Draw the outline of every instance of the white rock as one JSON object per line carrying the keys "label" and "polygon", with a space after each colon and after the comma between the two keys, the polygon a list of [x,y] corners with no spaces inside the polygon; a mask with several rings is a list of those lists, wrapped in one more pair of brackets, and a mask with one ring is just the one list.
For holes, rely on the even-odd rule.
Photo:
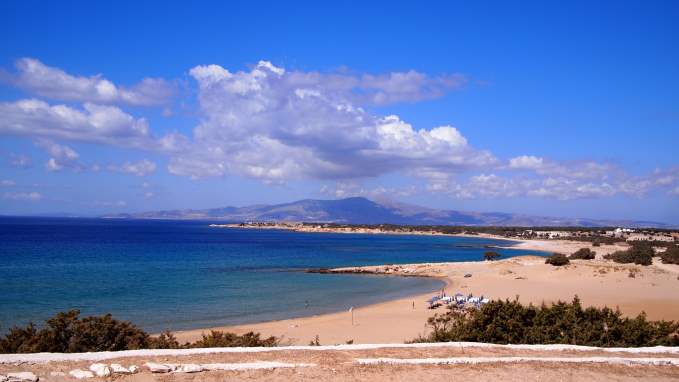
{"label": "white rock", "polygon": [[130,372],[131,373],[136,373],[140,370],[139,369],[136,365],[130,365],[128,368],[128,369]]}
{"label": "white rock", "polygon": [[131,372],[129,369],[119,364],[115,363],[114,363],[110,365],[111,370],[113,373],[124,374],[130,374]]}
{"label": "white rock", "polygon": [[8,378],[4,375],[0,375],[0,382],[4,382],[7,381]]}
{"label": "white rock", "polygon": [[90,364],[89,370],[93,372],[96,376],[102,377],[106,377],[111,375],[111,371],[109,367],[105,364],[101,363],[95,363],[91,365]]}
{"label": "white rock", "polygon": [[191,373],[200,372],[204,370],[202,366],[195,364],[182,364],[176,369],[172,372],[183,373]]}
{"label": "white rock", "polygon": [[68,374],[77,379],[93,378],[95,374],[90,371],[83,370],[79,369],[76,369],[69,372],[70,373]]}
{"label": "white rock", "polygon": [[147,362],[145,365],[149,368],[152,373],[167,373],[172,371],[176,369],[178,365],[162,364],[150,362]]}
{"label": "white rock", "polygon": [[17,372],[13,373],[8,373],[7,376],[7,381],[27,381],[34,382],[38,381],[38,377],[33,373],[31,372]]}

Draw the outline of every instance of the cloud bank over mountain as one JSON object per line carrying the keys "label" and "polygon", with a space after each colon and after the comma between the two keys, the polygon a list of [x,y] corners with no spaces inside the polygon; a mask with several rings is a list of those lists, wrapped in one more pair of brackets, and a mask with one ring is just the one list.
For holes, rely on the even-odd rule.
{"label": "cloud bank over mountain", "polygon": [[[235,176],[256,179],[266,184],[281,185],[293,181],[312,181],[325,183],[321,193],[335,196],[390,194],[397,196],[407,191],[391,187],[369,190],[359,185],[365,180],[396,175],[416,180],[407,187],[408,194],[441,194],[453,199],[516,198],[521,197],[566,200],[624,195],[640,198],[652,191],[676,196],[679,186],[679,167],[664,168],[645,174],[634,174],[616,163],[578,159],[559,161],[529,153],[505,159],[484,148],[482,142],[470,142],[463,132],[475,127],[437,126],[415,126],[397,115],[379,113],[380,108],[391,104],[420,102],[465,89],[469,82],[467,76],[458,73],[431,75],[414,71],[378,73],[354,73],[347,70],[326,73],[287,69],[262,60],[247,70],[231,70],[215,64],[199,65],[189,69],[185,79],[143,78],[133,85],[116,84],[101,75],[77,75],[28,57],[16,61],[14,70],[2,71],[2,81],[28,93],[31,97],[0,102],[0,135],[24,137],[32,140],[50,156],[44,168],[54,173],[67,169],[79,171],[106,169],[123,174],[146,176],[157,171],[156,163],[147,159],[120,161],[116,164],[82,163],[83,155],[68,145],[75,142],[125,149],[163,158],[167,173],[194,179],[205,179]],[[153,109],[177,107],[173,100],[195,94],[197,124],[187,129],[170,131],[151,126],[144,114]],[[31,163],[22,153],[11,153],[23,163]],[[190,92],[176,84],[189,83]]]}

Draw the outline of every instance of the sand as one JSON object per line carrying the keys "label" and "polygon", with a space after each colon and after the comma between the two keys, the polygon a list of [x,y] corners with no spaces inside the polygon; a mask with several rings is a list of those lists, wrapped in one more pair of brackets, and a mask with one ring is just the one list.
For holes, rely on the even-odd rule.
{"label": "sand", "polygon": [[[645,266],[616,264],[605,260],[574,260],[569,266],[555,267],[544,263],[544,258],[533,256],[522,256],[493,262],[438,263],[405,265],[394,267],[375,266],[341,269],[337,271],[363,271],[400,275],[438,277],[446,282],[445,290],[449,294],[460,292],[466,294],[483,295],[492,299],[518,299],[522,302],[537,304],[572,300],[576,294],[584,306],[591,306],[619,308],[625,315],[634,316],[644,311],[650,319],[679,320],[679,266],[660,264]],[[348,311],[301,318],[244,325],[212,328],[239,333],[250,331],[282,337],[284,344],[306,345],[318,335],[321,344],[366,343],[400,343],[428,333],[427,318],[445,309],[429,310],[425,301],[438,291],[410,297],[353,309],[354,324]],[[556,240],[526,240],[518,243],[514,248],[543,250],[569,254],[582,247],[587,247],[587,243]],[[209,329],[177,332],[179,341],[194,341]],[[624,244],[593,247],[598,256],[625,248]],[[468,272],[472,277],[464,278]]]}
{"label": "sand", "polygon": [[[430,380],[511,380],[515,381],[536,380],[611,380],[630,381],[642,378],[646,380],[676,380],[679,376],[679,356],[675,348],[627,349],[605,349],[557,345],[545,346],[518,345],[512,346],[460,343],[389,346],[345,346],[318,348],[307,347],[295,348],[257,349],[247,348],[165,350],[131,351],[112,353],[98,360],[107,365],[114,363],[140,366],[140,372],[132,375],[115,374],[105,380],[126,381],[216,381],[253,379],[265,381],[403,381]],[[40,377],[40,381],[58,381],[75,380],[66,376],[74,369],[88,370],[93,362],[89,357],[99,354],[88,353],[61,355],[70,359],[46,362],[35,359],[48,356],[44,354],[18,355],[9,363],[6,356],[0,356],[0,375],[18,372],[31,372]],[[177,373],[151,374],[147,363],[183,365],[185,370],[195,370],[195,373]],[[203,368],[211,371],[196,371]]]}

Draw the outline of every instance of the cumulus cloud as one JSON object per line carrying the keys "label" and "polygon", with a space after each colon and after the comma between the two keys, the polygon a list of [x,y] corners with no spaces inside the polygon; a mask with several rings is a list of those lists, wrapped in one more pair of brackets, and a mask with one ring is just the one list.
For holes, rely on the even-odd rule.
{"label": "cumulus cloud", "polygon": [[509,162],[509,167],[513,169],[528,169],[535,170],[543,168],[544,163],[544,159],[539,157],[533,156],[523,155],[515,158],[511,158]]}
{"label": "cumulus cloud", "polygon": [[79,171],[84,169],[84,166],[78,162],[79,154],[71,148],[46,139],[40,139],[36,141],[36,145],[44,149],[50,156],[45,166],[48,171],[60,171],[66,168],[70,168]]}
{"label": "cumulus cloud", "polygon": [[152,173],[156,170],[156,164],[150,160],[144,159],[137,162],[126,162],[121,165],[111,165],[107,168],[112,171],[131,174],[138,176],[144,176],[148,175]]}
{"label": "cumulus cloud", "polygon": [[148,125],[145,119],[136,119],[118,108],[113,106],[105,106],[88,103],[84,103],[83,110],[64,105],[50,105],[46,102],[34,99],[27,99],[13,102],[0,102],[0,134],[82,141],[109,144],[130,147],[148,147],[156,145],[151,136]]}
{"label": "cumulus cloud", "polygon": [[37,192],[7,192],[3,194],[3,198],[8,200],[19,201],[29,201],[33,202],[38,201],[42,199],[42,195]]}
{"label": "cumulus cloud", "polygon": [[430,130],[416,129],[396,116],[380,117],[367,112],[356,103],[352,89],[363,86],[388,90],[389,79],[370,78],[361,86],[363,79],[343,76],[325,77],[317,73],[290,72],[263,61],[249,71],[231,72],[218,65],[199,66],[191,69],[190,74],[198,83],[202,121],[194,130],[190,143],[182,136],[168,139],[167,147],[183,147],[170,159],[169,172],[199,178],[229,174],[237,174],[261,179],[268,182],[281,182],[291,178],[342,179],[375,176],[395,171],[417,171],[424,168],[450,172],[487,165],[497,161],[490,153],[473,148],[456,128],[449,126],[436,127]]}
{"label": "cumulus cloud", "polygon": [[61,69],[48,66],[33,58],[23,58],[16,61],[15,66],[18,72],[8,76],[11,83],[33,94],[52,99],[67,101],[77,101],[95,103],[124,103],[132,105],[141,105],[146,106],[163,104],[173,97],[176,91],[175,87],[171,82],[158,78],[146,78],[137,84],[129,87],[118,86],[99,75],[87,77],[83,76],[75,76],[67,73]]}
{"label": "cumulus cloud", "polygon": [[418,192],[418,188],[414,186],[400,187],[386,187],[382,186],[370,187],[365,187],[355,182],[338,182],[333,185],[323,185],[320,190],[320,194],[336,198],[343,198],[359,196],[376,199],[387,198],[396,196],[401,197],[405,197],[410,196]]}

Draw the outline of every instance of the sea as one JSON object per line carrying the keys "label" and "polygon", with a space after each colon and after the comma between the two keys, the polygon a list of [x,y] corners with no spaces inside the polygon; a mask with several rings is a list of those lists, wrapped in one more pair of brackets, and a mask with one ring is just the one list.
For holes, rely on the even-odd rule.
{"label": "sea", "polygon": [[[481,261],[488,246],[512,245],[510,241],[466,237],[327,233],[303,233],[283,230],[224,228],[210,227],[207,221],[122,220],[112,219],[0,217],[0,331],[32,322],[39,326],[60,311],[79,309],[84,316],[111,313],[115,318],[128,320],[150,332],[191,329],[259,322],[341,311],[360,306],[434,291],[442,287],[442,282],[432,278],[367,275],[306,273],[305,269],[370,265],[462,261]],[[516,249],[498,249],[504,257],[540,253]]]}

